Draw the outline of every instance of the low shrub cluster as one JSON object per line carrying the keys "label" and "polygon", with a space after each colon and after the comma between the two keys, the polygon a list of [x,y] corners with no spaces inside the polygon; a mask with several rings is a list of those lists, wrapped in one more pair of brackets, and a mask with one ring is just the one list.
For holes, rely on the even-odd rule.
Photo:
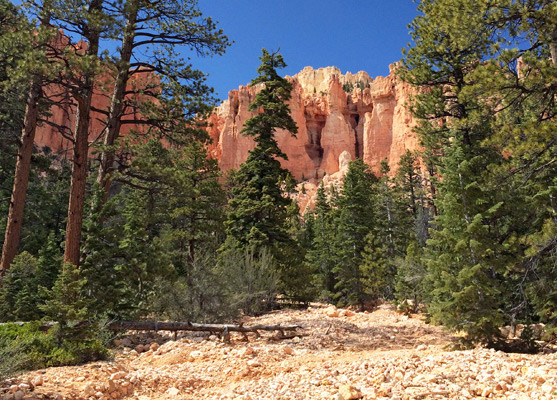
{"label": "low shrub cluster", "polygon": [[38,322],[30,322],[23,324],[11,323],[0,325],[0,374],[0,380],[26,370],[38,369],[52,366],[73,365],[99,360],[106,359],[110,354],[98,338],[87,339],[82,341],[60,340],[58,336],[56,326],[46,331],[41,330],[42,323]]}

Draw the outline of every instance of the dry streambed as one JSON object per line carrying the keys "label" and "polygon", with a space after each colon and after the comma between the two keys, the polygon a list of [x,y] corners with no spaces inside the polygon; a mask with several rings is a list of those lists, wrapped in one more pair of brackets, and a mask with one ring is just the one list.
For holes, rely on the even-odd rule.
{"label": "dry streambed", "polygon": [[77,367],[52,368],[27,374],[6,383],[0,390],[0,399],[18,400],[27,399],[230,399],[243,400],[276,399],[457,399],[489,398],[504,399],[557,399],[557,353],[535,355],[507,354],[484,349],[461,351],[445,350],[453,338],[438,328],[426,325],[420,318],[409,318],[398,314],[387,305],[372,313],[356,313],[331,307],[315,307],[302,311],[283,311],[245,320],[244,324],[299,324],[305,328],[298,337],[281,341],[269,332],[258,338],[250,336],[248,341],[241,335],[231,335],[231,343],[224,343],[216,336],[187,334],[175,341],[170,336],[146,334],[129,336],[119,343],[124,347],[116,353],[114,361],[89,364]]}

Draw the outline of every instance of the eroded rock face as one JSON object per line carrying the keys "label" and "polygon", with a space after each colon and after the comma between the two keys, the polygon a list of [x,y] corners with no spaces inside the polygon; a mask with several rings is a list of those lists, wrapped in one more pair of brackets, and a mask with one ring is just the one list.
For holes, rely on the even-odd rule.
{"label": "eroded rock face", "polygon": [[[334,67],[315,69],[307,67],[293,77],[286,77],[294,84],[290,104],[293,118],[299,129],[295,138],[288,132],[280,130],[276,132],[276,138],[283,152],[288,155],[288,160],[282,160],[282,166],[290,170],[296,179],[316,184],[325,176],[337,174],[340,170],[339,157],[345,152],[353,159],[359,157],[369,164],[374,172],[379,172],[381,161],[386,158],[394,171],[401,156],[407,149],[414,150],[419,146],[413,131],[414,121],[404,106],[410,93],[410,87],[395,77],[393,65],[389,76],[372,78],[365,72],[341,74],[340,70]],[[245,121],[255,114],[248,109],[260,87],[242,86],[229,93],[229,98],[220,105],[210,119],[211,125],[209,132],[214,141],[211,150],[212,155],[219,159],[219,165],[223,171],[239,167],[246,159],[249,151],[254,147],[253,140],[240,134]]]}
{"label": "eroded rock face", "polygon": [[[298,195],[301,210],[312,206],[314,193],[322,180],[326,186],[341,184],[347,169],[347,162],[360,157],[378,174],[381,161],[387,159],[393,173],[400,158],[407,149],[414,150],[418,147],[418,140],[412,131],[415,123],[405,105],[411,93],[410,86],[396,78],[392,64],[389,76],[372,78],[365,72],[341,74],[340,70],[334,67],[315,69],[307,67],[293,77],[287,77],[293,84],[292,97],[289,103],[298,131],[295,137],[285,130],[277,130],[276,136],[279,146],[289,159],[281,161],[282,166],[290,170],[296,179],[303,182],[304,193]],[[248,109],[263,85],[251,86],[247,85],[231,91],[228,97],[209,118],[208,132],[214,141],[209,148],[211,156],[219,160],[219,166],[224,172],[239,168],[254,147],[254,140],[241,134],[245,121],[255,114]],[[39,148],[49,150],[62,155],[73,147],[68,139],[75,124],[75,104],[61,88],[51,87],[50,92],[59,93],[59,106],[51,110],[50,124],[44,123],[37,128],[36,143]],[[95,113],[91,119],[90,142],[98,140],[104,127],[102,115]],[[98,88],[93,97],[93,106],[100,110],[109,110],[109,98],[101,93],[104,86]],[[137,127],[127,124],[122,127],[122,135]],[[147,75],[139,74],[139,83],[151,79]],[[68,131],[66,136],[60,134],[60,127],[65,127]]]}

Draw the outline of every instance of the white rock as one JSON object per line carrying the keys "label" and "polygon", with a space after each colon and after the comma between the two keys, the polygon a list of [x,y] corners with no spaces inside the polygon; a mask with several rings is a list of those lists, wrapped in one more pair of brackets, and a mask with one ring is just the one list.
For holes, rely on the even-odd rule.
{"label": "white rock", "polygon": [[24,392],[30,389],[30,385],[25,383],[22,383],[18,385],[19,390],[23,391]]}
{"label": "white rock", "polygon": [[111,374],[110,379],[112,380],[116,380],[124,378],[126,375],[127,374],[123,371],[121,371]]}
{"label": "white rock", "polygon": [[180,390],[179,389],[175,387],[171,387],[165,392],[170,396],[177,396],[180,392]]}
{"label": "white rock", "polygon": [[34,387],[43,385],[44,382],[43,377],[42,375],[38,375],[33,378],[31,382]]}
{"label": "white rock", "polygon": [[247,361],[247,365],[251,367],[257,367],[261,366],[261,363],[257,360],[254,359]]}

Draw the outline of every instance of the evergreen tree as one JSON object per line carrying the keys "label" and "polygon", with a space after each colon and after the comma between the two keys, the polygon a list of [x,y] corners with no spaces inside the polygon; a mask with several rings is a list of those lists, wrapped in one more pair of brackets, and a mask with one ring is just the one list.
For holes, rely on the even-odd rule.
{"label": "evergreen tree", "polygon": [[46,82],[46,78],[55,72],[56,68],[50,68],[46,59],[47,50],[45,45],[54,37],[55,31],[50,24],[51,5],[49,1],[38,15],[39,26],[33,28],[25,18],[19,14],[11,3],[3,1],[0,5],[0,77],[0,98],[2,105],[0,112],[0,125],[3,140],[7,129],[11,137],[16,131],[20,131],[20,140],[11,144],[17,144],[15,170],[13,176],[11,196],[7,218],[0,265],[0,277],[6,273],[18,251],[31,164],[36,127],[41,113],[40,106],[43,98],[42,85]]}
{"label": "evergreen tree", "polygon": [[[429,223],[433,213],[431,209],[432,199],[426,195],[426,190],[424,186],[425,181],[419,167],[419,161],[416,154],[407,150],[401,157],[399,162],[397,171],[394,178],[395,189],[399,195],[404,228],[409,233],[408,237],[410,240],[417,239],[423,246],[428,238]],[[412,224],[414,233],[410,234]]]}
{"label": "evergreen tree", "polygon": [[337,277],[337,281],[335,285],[335,295],[339,304],[346,305],[346,304],[363,306],[369,298],[361,269],[362,259],[366,244],[366,237],[373,232],[376,226],[375,216],[377,179],[366,164],[360,159],[356,159],[349,164],[349,168],[344,180],[342,191],[338,199],[338,215],[336,221],[338,231],[335,241],[335,252],[339,260],[333,270]]}
{"label": "evergreen tree", "polygon": [[38,269],[37,259],[27,252],[23,252],[15,258],[12,266],[4,278],[4,282],[0,290],[0,320],[5,321],[28,321],[40,319],[42,315],[37,308],[39,301],[37,280],[36,277]]}
{"label": "evergreen tree", "polygon": [[321,290],[320,298],[327,301],[332,301],[336,283],[336,277],[333,271],[336,264],[336,256],[334,251],[335,239],[334,211],[329,202],[326,191],[322,182],[316,193],[316,202],[314,210],[305,218],[311,221],[313,239],[309,250],[307,254],[308,262],[312,265],[316,272],[318,286]]}
{"label": "evergreen tree", "polygon": [[62,261],[61,250],[58,242],[54,234],[55,233],[50,233],[45,244],[41,248],[38,253],[38,264],[37,279],[38,285],[50,290],[54,285],[61,271]]}
{"label": "evergreen tree", "polygon": [[383,297],[391,296],[393,289],[392,274],[389,270],[388,260],[385,254],[384,248],[376,238],[373,233],[369,233],[365,239],[365,245],[362,256],[360,267],[361,278],[365,293],[373,300]]}
{"label": "evergreen tree", "polygon": [[259,76],[252,81],[252,86],[263,82],[264,86],[250,105],[250,111],[261,110],[261,112],[246,121],[242,134],[253,137],[256,145],[235,176],[236,186],[232,190],[232,197],[229,203],[228,219],[226,223],[228,236],[224,249],[252,249],[256,254],[264,248],[268,248],[278,264],[279,286],[280,291],[289,297],[303,298],[309,279],[299,274],[301,265],[299,257],[292,258],[297,252],[297,245],[288,232],[288,207],[293,201],[285,194],[288,172],[282,168],[278,158],[286,159],[286,155],[280,150],[274,136],[275,129],[283,129],[296,135],[297,127],[290,114],[289,106],[285,103],[291,98],[292,83],[278,75],[277,70],[286,66],[281,55],[277,53],[272,54],[263,48],[262,63],[258,69]]}
{"label": "evergreen tree", "polygon": [[[553,51],[555,44],[552,25],[547,23],[555,17],[555,9],[547,2],[496,1],[484,3],[465,0],[453,1],[422,1],[419,9],[424,13],[411,24],[415,45],[408,51],[402,76],[413,84],[425,88],[415,99],[413,111],[420,120],[419,133],[425,148],[426,161],[440,176],[436,205],[438,212],[425,253],[428,289],[432,296],[429,308],[435,319],[451,328],[466,331],[468,341],[497,344],[500,324],[532,321],[531,304],[525,286],[535,287],[551,252],[552,242],[542,232],[552,232],[544,221],[555,220],[552,204],[555,171],[550,160],[554,158],[555,131],[552,120],[554,115],[553,88],[547,84],[556,73]],[[521,206],[532,202],[540,205],[533,211]],[[525,258],[526,243],[536,243]]]}
{"label": "evergreen tree", "polygon": [[[204,255],[215,250],[220,244],[223,233],[224,193],[217,180],[220,174],[215,160],[208,159],[203,143],[193,143],[182,148],[177,147],[167,148],[155,139],[143,144],[135,144],[132,149],[134,157],[128,168],[114,176],[116,182],[123,186],[120,194],[116,195],[103,205],[104,190],[96,191],[93,210],[86,225],[87,233],[84,249],[85,256],[83,270],[88,282],[84,290],[95,300],[91,307],[112,317],[126,317],[148,314],[156,288],[172,286],[166,280],[179,280],[184,289],[174,288],[190,298],[193,293],[201,293],[200,289],[207,282],[202,282],[200,268],[209,268],[209,262],[203,262]],[[160,302],[155,307],[158,314],[165,313]],[[213,271],[206,270],[208,281]],[[206,309],[197,303],[196,310]],[[198,253],[203,255],[197,263]]]}
{"label": "evergreen tree", "polygon": [[406,257],[398,260],[397,267],[397,273],[395,283],[395,287],[396,299],[401,309],[408,312],[418,312],[421,303],[425,301],[427,297],[424,286],[424,280],[426,273],[426,269],[424,263],[423,249],[418,242],[413,242],[408,246]]}
{"label": "evergreen tree", "polygon": [[[114,79],[109,111],[106,117],[107,128],[103,143],[97,180],[107,195],[110,184],[109,176],[118,152],[118,140],[122,125],[133,121],[139,112],[143,117],[138,118],[142,125],[147,125],[157,130],[157,134],[171,141],[179,141],[178,130],[199,124],[199,117],[207,113],[213,101],[211,97],[212,90],[205,83],[205,75],[200,71],[193,69],[189,58],[178,57],[176,53],[190,51],[200,56],[209,56],[222,54],[230,43],[210,17],[204,17],[197,6],[197,2],[189,0],[178,2],[165,0],[157,3],[141,0],[128,0],[111,9],[120,29],[113,32],[111,39],[121,43],[111,65],[114,75]],[[128,84],[130,80],[137,79],[142,83],[146,73],[157,73],[158,90]]]}
{"label": "evergreen tree", "polygon": [[89,314],[88,307],[90,300],[86,299],[83,293],[83,289],[87,281],[82,278],[78,269],[72,264],[66,264],[51,291],[41,288],[41,294],[46,300],[44,305],[39,306],[40,310],[49,318],[53,321],[57,322],[55,335],[59,346],[66,347],[72,347],[79,343],[86,345],[95,340],[95,325],[86,321],[93,320]]}

